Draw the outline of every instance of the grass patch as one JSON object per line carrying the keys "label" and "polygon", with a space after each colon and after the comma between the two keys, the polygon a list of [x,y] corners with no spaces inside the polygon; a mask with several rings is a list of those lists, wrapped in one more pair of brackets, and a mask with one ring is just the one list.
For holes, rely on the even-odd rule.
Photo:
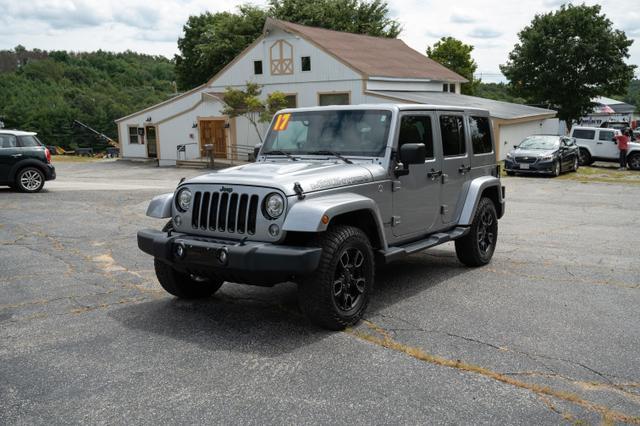
{"label": "grass patch", "polygon": [[92,157],[87,156],[65,155],[52,155],[51,158],[52,163],[59,163],[66,162],[81,163],[94,162],[102,160],[102,158]]}
{"label": "grass patch", "polygon": [[596,165],[592,166],[581,166],[576,173],[566,173],[560,176],[560,179],[576,181],[585,183],[592,182],[611,183],[634,184],[640,184],[640,172],[632,170],[618,170],[617,166],[605,166]]}

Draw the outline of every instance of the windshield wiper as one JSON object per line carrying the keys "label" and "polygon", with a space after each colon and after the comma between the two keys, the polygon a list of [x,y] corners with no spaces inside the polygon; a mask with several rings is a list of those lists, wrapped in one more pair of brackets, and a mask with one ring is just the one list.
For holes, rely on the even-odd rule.
{"label": "windshield wiper", "polygon": [[326,150],[321,150],[319,151],[312,151],[307,153],[307,154],[312,155],[331,155],[342,160],[346,163],[349,164],[353,164],[353,162],[347,158],[338,153],[332,151]]}
{"label": "windshield wiper", "polygon": [[267,152],[263,153],[263,155],[283,155],[292,160],[293,161],[297,161],[298,159],[289,153],[284,151],[278,150],[274,150]]}

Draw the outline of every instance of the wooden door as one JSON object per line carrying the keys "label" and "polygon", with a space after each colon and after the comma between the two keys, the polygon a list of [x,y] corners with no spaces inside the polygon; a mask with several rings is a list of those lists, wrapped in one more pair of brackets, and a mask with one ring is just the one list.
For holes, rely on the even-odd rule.
{"label": "wooden door", "polygon": [[147,148],[147,153],[149,158],[157,158],[157,140],[156,127],[152,126],[148,126],[145,128]]}
{"label": "wooden door", "polygon": [[201,157],[206,159],[207,155],[205,148],[205,144],[211,144],[214,146],[214,158],[227,158],[227,148],[226,141],[225,120],[202,120],[200,123],[200,143]]}

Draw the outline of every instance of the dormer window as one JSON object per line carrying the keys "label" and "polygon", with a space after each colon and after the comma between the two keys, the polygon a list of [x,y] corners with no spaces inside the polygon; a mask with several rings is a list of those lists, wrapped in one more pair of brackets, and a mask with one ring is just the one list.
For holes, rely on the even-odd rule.
{"label": "dormer window", "polygon": [[257,75],[262,75],[263,73],[263,65],[261,60],[256,60],[258,61],[254,61],[254,74]]}
{"label": "dormer window", "polygon": [[311,60],[310,56],[305,56],[301,57],[301,69],[303,72],[306,71],[311,71]]}

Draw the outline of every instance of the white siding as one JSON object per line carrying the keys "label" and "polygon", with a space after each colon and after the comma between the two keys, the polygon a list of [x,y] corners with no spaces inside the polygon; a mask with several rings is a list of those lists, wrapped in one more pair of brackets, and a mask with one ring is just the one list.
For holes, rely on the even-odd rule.
{"label": "white siding", "polygon": [[495,142],[500,144],[500,160],[503,160],[508,152],[512,149],[513,145],[519,144],[527,136],[539,134],[559,134],[559,122],[557,118],[552,119],[538,120],[523,123],[509,124],[501,124],[499,133],[500,141]]}
{"label": "white siding", "polygon": [[[433,81],[434,82],[387,81],[370,80],[366,82],[367,90],[380,91],[442,91],[443,87],[443,82]],[[459,89],[457,89],[457,93],[459,93]]]}

